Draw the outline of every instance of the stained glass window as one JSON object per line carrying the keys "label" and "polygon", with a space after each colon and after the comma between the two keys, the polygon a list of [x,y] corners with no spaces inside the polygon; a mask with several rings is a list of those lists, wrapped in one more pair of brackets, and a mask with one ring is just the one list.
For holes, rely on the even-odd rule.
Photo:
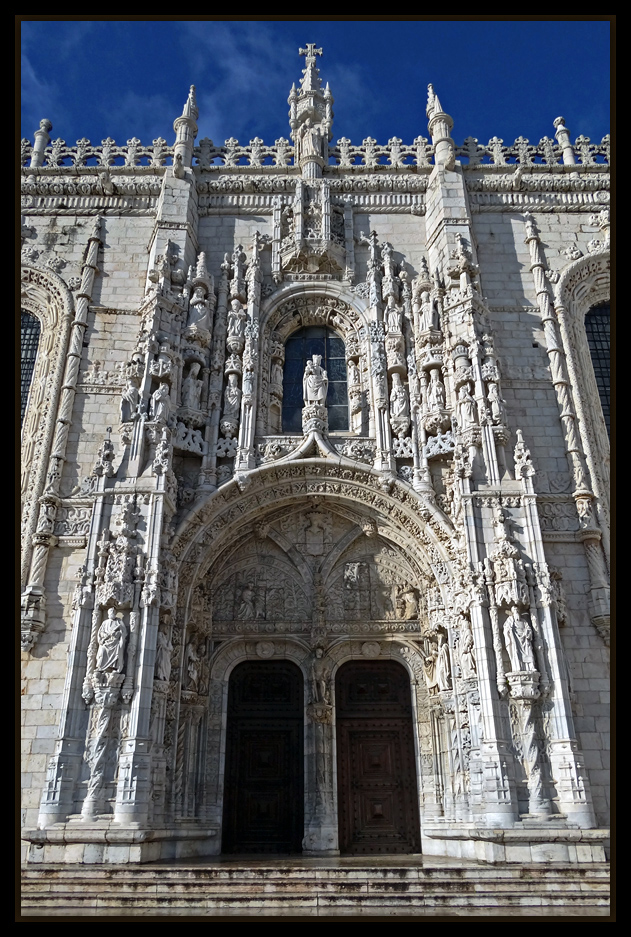
{"label": "stained glass window", "polygon": [[285,361],[283,381],[283,408],[282,419],[284,432],[302,432],[303,379],[306,363],[314,355],[320,355],[322,359],[321,365],[327,371],[328,382],[327,403],[329,430],[348,430],[348,411],[347,378],[344,341],[327,327],[313,326],[304,328],[293,334],[287,341],[285,347]]}
{"label": "stained glass window", "polygon": [[608,303],[596,306],[589,310],[585,319],[585,327],[599,395],[608,434],[610,433],[610,307]]}
{"label": "stained glass window", "polygon": [[40,322],[36,317],[22,310],[21,315],[21,422],[23,422],[27,404],[36,358],[40,334]]}

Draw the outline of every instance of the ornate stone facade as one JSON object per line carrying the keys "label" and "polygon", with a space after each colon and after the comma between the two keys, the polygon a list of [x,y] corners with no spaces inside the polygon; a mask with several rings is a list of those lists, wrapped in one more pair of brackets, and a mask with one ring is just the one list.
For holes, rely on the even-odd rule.
{"label": "ornate stone facade", "polygon": [[[315,45],[306,46],[303,79],[290,91],[290,141],[197,142],[195,88],[174,124],[176,140],[67,147],[43,120],[32,144],[22,140],[22,307],[42,325],[23,429],[22,622],[26,754],[23,831],[30,860],[100,862],[218,854],[222,848],[230,673],[243,661],[292,661],[304,680],[304,853],[337,855],[339,796],[335,771],[336,673],[350,661],[395,661],[409,677],[414,755],[415,836],[427,854],[510,859],[510,830],[521,849],[549,829],[552,858],[580,861],[571,833],[607,826],[606,728],[609,627],[608,441],[584,327],[585,313],[609,299],[608,142],[571,141],[562,117],[555,121],[556,140],[454,144],[451,119],[429,85],[428,132],[411,143],[332,140],[332,93],[320,80]],[[287,429],[293,411],[302,428]]]}

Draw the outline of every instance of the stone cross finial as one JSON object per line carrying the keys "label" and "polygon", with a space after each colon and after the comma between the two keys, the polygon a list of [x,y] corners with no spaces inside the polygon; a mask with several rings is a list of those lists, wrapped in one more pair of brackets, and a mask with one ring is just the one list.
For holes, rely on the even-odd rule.
{"label": "stone cross finial", "polygon": [[323,52],[322,48],[317,49],[315,43],[307,43],[305,49],[299,47],[299,54],[306,56],[306,65],[311,65],[315,64],[315,56],[318,55],[322,56]]}

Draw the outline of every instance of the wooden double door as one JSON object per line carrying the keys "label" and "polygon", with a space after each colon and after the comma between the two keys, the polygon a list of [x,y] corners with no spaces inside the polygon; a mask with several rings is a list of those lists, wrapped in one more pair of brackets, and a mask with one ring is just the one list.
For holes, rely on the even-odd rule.
{"label": "wooden double door", "polygon": [[348,662],[340,667],[336,681],[336,706],[338,797],[340,852],[348,855],[417,853],[420,849],[420,833],[409,676],[402,666],[392,661]]}
{"label": "wooden double door", "polygon": [[304,697],[302,673],[296,665],[288,661],[253,661],[237,665],[230,676],[228,703],[228,722],[225,779],[222,852],[227,853],[300,853],[304,830],[303,741],[304,733]]}

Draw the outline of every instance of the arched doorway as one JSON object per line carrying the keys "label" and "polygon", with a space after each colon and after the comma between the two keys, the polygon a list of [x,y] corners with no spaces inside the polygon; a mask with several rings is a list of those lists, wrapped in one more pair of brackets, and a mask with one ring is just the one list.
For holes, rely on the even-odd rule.
{"label": "arched doorway", "polygon": [[404,667],[393,661],[352,661],[341,666],[336,677],[336,705],[338,804],[340,851],[347,854],[394,854],[418,852],[420,848],[420,834],[409,677]]}
{"label": "arched doorway", "polygon": [[222,852],[227,853],[300,853],[304,823],[303,759],[304,705],[303,677],[299,668],[289,660],[274,661],[246,661],[236,666],[230,677],[228,697],[228,715]]}

